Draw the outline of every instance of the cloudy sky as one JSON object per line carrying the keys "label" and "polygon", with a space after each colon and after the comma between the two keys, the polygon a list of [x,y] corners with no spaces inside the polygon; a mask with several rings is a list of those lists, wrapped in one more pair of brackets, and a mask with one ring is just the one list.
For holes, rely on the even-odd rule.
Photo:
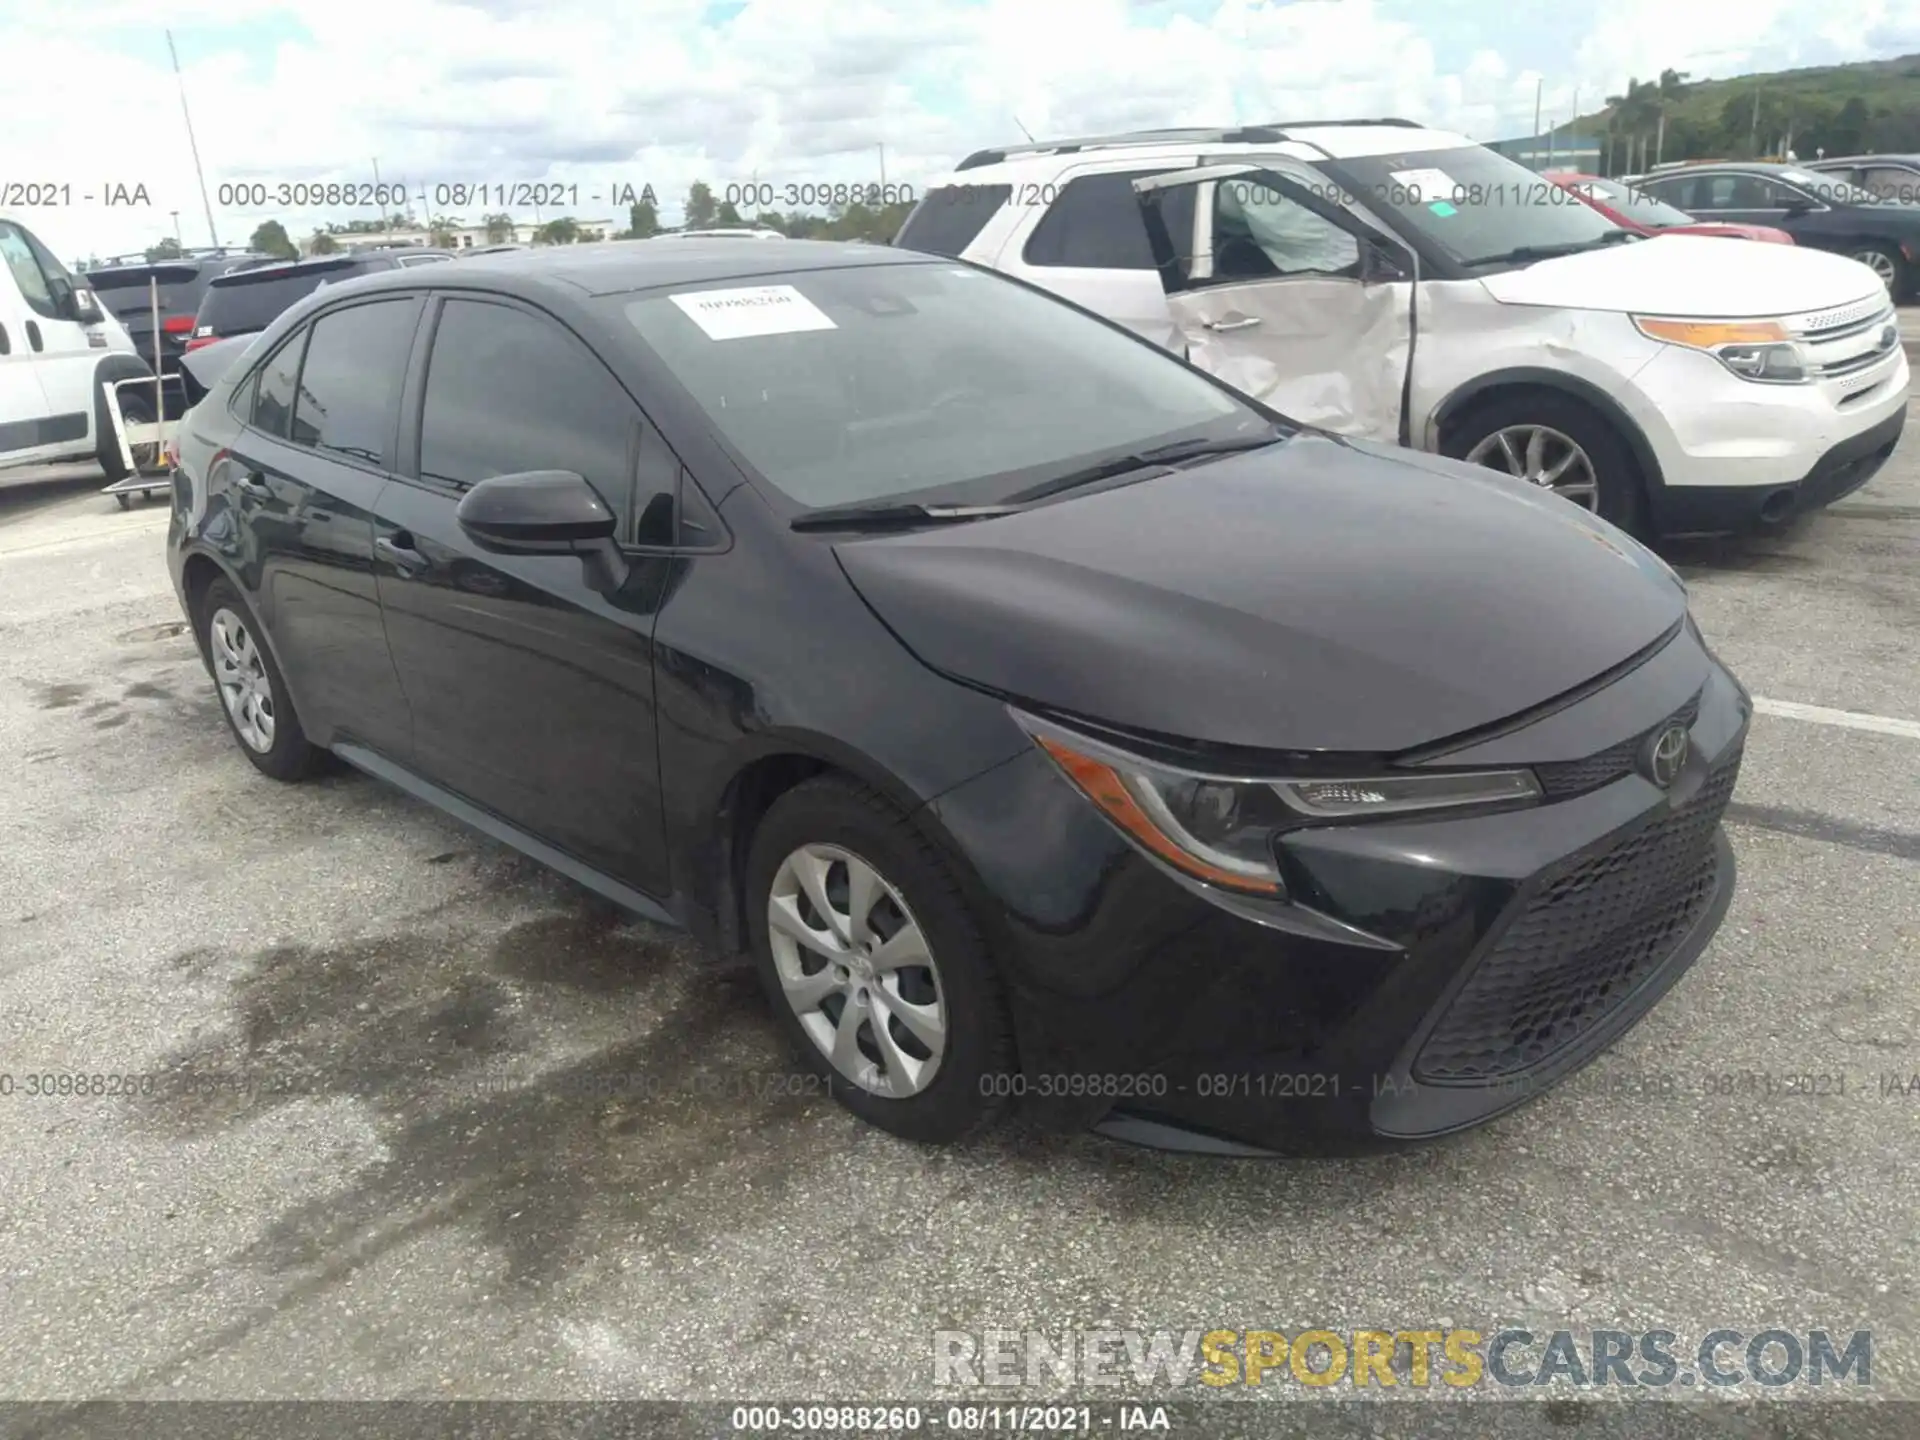
{"label": "cloudy sky", "polygon": [[[927,179],[971,149],[1021,138],[1134,127],[1396,114],[1492,139],[1531,132],[1537,81],[1544,80],[1547,115],[1563,117],[1666,65],[1711,76],[1920,51],[1920,4],[1913,0],[934,0],[171,0],[167,0],[0,0],[6,95],[0,135],[0,187],[38,181],[71,186],[72,204],[22,215],[63,258],[140,249],[179,226],[188,245],[209,241],[162,29],[173,27],[209,188],[237,181],[346,181],[403,180],[414,195],[443,183],[577,182],[582,219],[611,215],[610,186],[653,184],[671,224],[689,183],[878,181],[909,182]],[[241,241],[262,218],[278,217],[297,238],[349,212],[214,206],[219,239]],[[149,208],[102,205],[113,184],[146,187]],[[476,221],[484,207],[428,205]]]}

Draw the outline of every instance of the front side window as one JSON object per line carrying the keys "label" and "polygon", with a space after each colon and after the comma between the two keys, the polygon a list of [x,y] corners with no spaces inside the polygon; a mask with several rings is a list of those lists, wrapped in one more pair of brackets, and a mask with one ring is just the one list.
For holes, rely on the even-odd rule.
{"label": "front side window", "polygon": [[16,225],[0,221],[0,256],[30,309],[46,319],[60,319],[50,286],[25,232]]}
{"label": "front side window", "polygon": [[511,306],[468,300],[447,301],[435,331],[423,406],[419,470],[424,479],[463,489],[493,476],[539,470],[562,470],[581,474],[623,521],[623,533],[631,515],[639,412],[630,397],[595,354],[556,321]]}
{"label": "front side window", "polygon": [[1881,201],[1907,205],[1920,204],[1920,170],[1886,166],[1867,168],[1862,177],[1862,188],[1876,195]]}
{"label": "front side window", "polygon": [[1215,277],[1223,278],[1334,276],[1358,278],[1360,254],[1357,238],[1280,190],[1256,179],[1227,179],[1216,184],[1213,245]]}
{"label": "front side window", "polygon": [[398,397],[415,328],[418,305],[411,297],[357,305],[322,316],[314,322],[300,379],[289,436],[292,442],[383,468],[392,468]]}
{"label": "front side window", "polygon": [[1469,266],[1504,261],[1514,251],[1570,251],[1604,243],[1618,236],[1618,227],[1598,211],[1535,172],[1483,146],[1471,146],[1314,163],[1344,190],[1403,230],[1417,234],[1461,264]]}
{"label": "front side window", "polygon": [[1872,191],[1857,185],[1846,174],[1820,174],[1798,169],[1783,171],[1773,188],[1778,197],[1774,203],[1777,208],[1796,203],[1815,203],[1833,205],[1876,204],[1880,198]]}
{"label": "front side window", "polygon": [[1057,475],[1164,442],[1251,436],[1270,427],[1270,419],[1152,345],[1022,285],[966,266],[926,261],[771,274],[744,281],[610,298],[697,404],[718,436],[786,499],[808,508],[904,499],[990,503]]}

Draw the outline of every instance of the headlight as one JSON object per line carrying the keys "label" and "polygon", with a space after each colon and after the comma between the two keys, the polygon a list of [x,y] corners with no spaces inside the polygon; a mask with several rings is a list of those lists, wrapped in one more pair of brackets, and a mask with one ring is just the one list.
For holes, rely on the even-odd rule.
{"label": "headlight", "polygon": [[1705,351],[1741,378],[1766,383],[1801,383],[1811,378],[1806,353],[1783,326],[1773,321],[1702,321],[1636,316],[1632,318],[1638,331],[1650,338]]}
{"label": "headlight", "polygon": [[1012,716],[1102,814],[1139,847],[1196,879],[1241,891],[1279,897],[1286,891],[1274,857],[1273,840],[1278,833],[1305,824],[1538,801],[1542,792],[1531,771],[1514,770],[1331,777],[1252,777],[1209,774],[1151,761],[1017,710]]}

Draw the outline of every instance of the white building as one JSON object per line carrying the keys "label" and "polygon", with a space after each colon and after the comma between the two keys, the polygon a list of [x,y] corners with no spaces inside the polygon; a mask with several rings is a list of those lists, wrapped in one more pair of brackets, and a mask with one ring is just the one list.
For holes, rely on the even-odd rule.
{"label": "white building", "polygon": [[[493,239],[484,224],[455,226],[447,232],[453,249],[469,249],[494,244],[532,245],[542,224],[516,219],[509,234]],[[424,227],[402,225],[386,231],[335,233],[330,237],[341,252],[358,245],[400,243],[430,246],[436,244],[432,232]],[[609,239],[625,226],[622,220],[573,217],[582,242]],[[314,237],[310,236],[301,242],[302,254],[312,255]]]}

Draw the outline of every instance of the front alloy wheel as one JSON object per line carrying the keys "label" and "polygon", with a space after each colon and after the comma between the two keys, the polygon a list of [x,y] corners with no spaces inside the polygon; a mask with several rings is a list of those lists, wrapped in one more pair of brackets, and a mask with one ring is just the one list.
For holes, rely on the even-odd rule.
{"label": "front alloy wheel", "polygon": [[873,1095],[900,1100],[923,1092],[934,1080],[946,1052],[948,1019],[939,974],[927,937],[898,890],[867,860],[840,846],[810,842],[790,852],[775,870],[767,904],[768,936],[781,991],[804,1032],[841,1077]]}
{"label": "front alloy wheel", "polygon": [[1586,451],[1566,433],[1541,424],[1515,424],[1490,432],[1467,452],[1465,459],[1545,488],[1590,510],[1597,510],[1599,488],[1593,464]]}
{"label": "front alloy wheel", "polygon": [[224,606],[213,611],[208,628],[211,655],[216,683],[237,735],[254,752],[263,756],[272,750],[276,731],[272,688],[261,653],[243,619]]}

